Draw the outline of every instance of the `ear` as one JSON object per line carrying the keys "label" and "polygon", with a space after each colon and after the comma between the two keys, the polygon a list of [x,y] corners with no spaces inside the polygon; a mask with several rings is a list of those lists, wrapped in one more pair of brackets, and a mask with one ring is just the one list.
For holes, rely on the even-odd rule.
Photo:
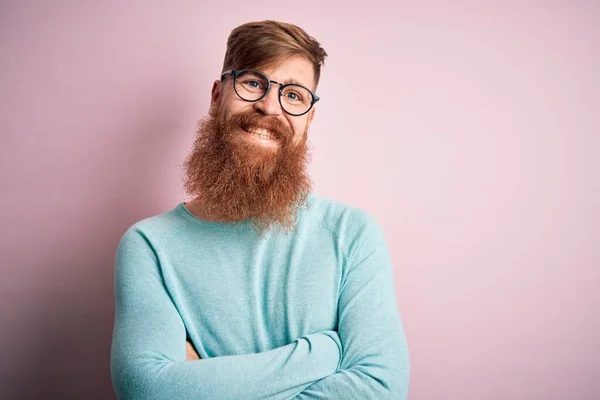
{"label": "ear", "polygon": [[314,118],[314,116],[316,109],[314,106],[309,112],[307,124],[307,128],[311,124]]}
{"label": "ear", "polygon": [[218,80],[217,80],[215,81],[214,81],[211,93],[211,105],[215,104],[220,98],[222,87],[222,82]]}

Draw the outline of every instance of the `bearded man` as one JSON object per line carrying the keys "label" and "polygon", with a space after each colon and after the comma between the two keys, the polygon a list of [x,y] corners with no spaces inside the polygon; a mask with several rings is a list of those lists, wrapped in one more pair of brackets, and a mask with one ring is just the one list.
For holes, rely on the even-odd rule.
{"label": "bearded man", "polygon": [[319,97],[315,94],[326,53],[317,41],[296,25],[272,21],[242,24],[230,33],[221,78],[214,82],[208,116],[200,122],[193,149],[185,163],[185,186],[192,199],[169,211],[133,224],[121,239],[117,250],[115,278],[116,312],[111,354],[111,378],[119,399],[406,399],[408,389],[409,367],[407,346],[396,302],[391,263],[385,238],[377,222],[361,210],[313,195],[307,169],[307,137]]}

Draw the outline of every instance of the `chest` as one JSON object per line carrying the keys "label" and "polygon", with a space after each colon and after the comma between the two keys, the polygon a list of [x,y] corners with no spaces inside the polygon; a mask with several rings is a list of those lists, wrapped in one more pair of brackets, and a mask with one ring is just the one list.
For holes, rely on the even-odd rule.
{"label": "chest", "polygon": [[173,257],[168,263],[165,281],[189,333],[209,355],[224,355],[263,351],[287,344],[306,334],[337,328],[337,316],[338,296],[342,274],[343,260],[333,248],[321,243],[292,242],[284,243],[264,243],[222,246],[205,245],[191,257],[181,258]]}

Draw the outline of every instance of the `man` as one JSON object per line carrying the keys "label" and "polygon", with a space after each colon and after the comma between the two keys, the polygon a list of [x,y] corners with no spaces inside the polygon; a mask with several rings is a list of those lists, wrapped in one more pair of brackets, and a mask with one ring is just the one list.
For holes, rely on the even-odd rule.
{"label": "man", "polygon": [[221,78],[213,84],[210,113],[200,124],[194,147],[185,164],[187,191],[194,199],[158,216],[135,223],[123,236],[117,251],[115,280],[116,312],[111,359],[111,374],[117,397],[124,399],[406,399],[409,371],[407,346],[396,303],[390,258],[383,233],[373,218],[354,208],[313,195],[307,173],[307,136],[319,97],[315,94],[326,53],[318,42],[297,26],[273,21],[239,25],[229,36]]}

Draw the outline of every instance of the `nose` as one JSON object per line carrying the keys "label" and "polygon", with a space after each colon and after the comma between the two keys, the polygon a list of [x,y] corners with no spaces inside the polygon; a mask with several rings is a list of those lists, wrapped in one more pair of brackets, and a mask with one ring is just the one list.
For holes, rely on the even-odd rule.
{"label": "nose", "polygon": [[272,85],[269,90],[267,94],[260,100],[254,103],[254,108],[258,111],[264,115],[272,115],[276,116],[281,114],[282,112],[281,106],[279,102],[279,87],[276,85]]}

